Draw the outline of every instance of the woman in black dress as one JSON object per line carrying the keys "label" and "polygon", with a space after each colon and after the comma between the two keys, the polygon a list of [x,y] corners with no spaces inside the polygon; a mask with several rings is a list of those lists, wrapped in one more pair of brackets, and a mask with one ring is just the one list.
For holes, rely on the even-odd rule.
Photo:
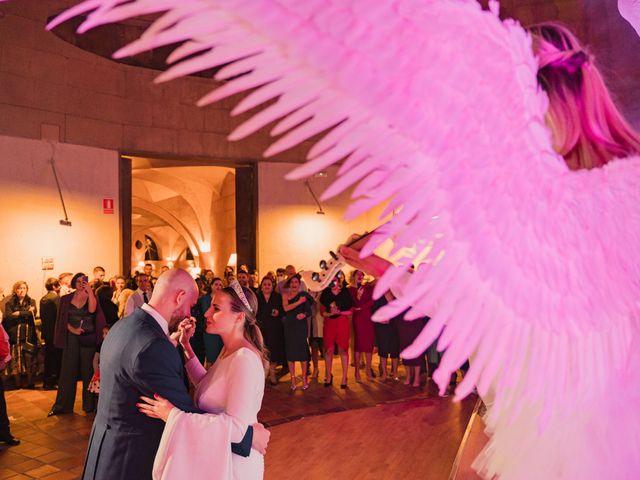
{"label": "woman in black dress", "polygon": [[21,375],[26,374],[27,378],[27,388],[34,388],[33,377],[35,366],[37,341],[35,325],[36,305],[35,300],[28,297],[28,284],[23,281],[18,281],[13,286],[11,299],[5,304],[3,325],[9,336],[11,349],[10,374],[14,375],[16,388],[21,388]]}
{"label": "woman in black dress", "polygon": [[[388,323],[374,322],[375,337],[380,361],[381,381],[387,380],[387,359],[391,357],[391,375],[394,381],[398,381],[399,349],[399,344],[397,324],[402,318],[402,314],[391,319]],[[374,313],[395,298],[388,290],[384,295],[374,302],[373,311]]]}
{"label": "woman in black dress", "polygon": [[276,365],[286,361],[285,351],[283,318],[285,313],[282,304],[282,296],[274,291],[273,280],[267,276],[262,279],[257,295],[258,302],[257,321],[264,337],[265,345],[269,352],[269,357],[270,361],[269,372],[270,384],[277,385],[277,380],[275,372]]}
{"label": "woman in black dress", "polygon": [[313,300],[309,293],[300,291],[300,276],[296,274],[286,281],[285,286],[287,292],[283,297],[283,307],[285,312],[284,331],[286,356],[291,376],[291,390],[296,390],[295,363],[297,361],[301,362],[303,378],[303,390],[308,389],[308,363],[310,358],[309,349],[307,342],[309,323],[312,313],[312,308]]}
{"label": "woman in black dress", "polygon": [[95,294],[101,309],[105,317],[106,324],[109,328],[115,324],[119,320],[118,313],[118,305],[113,302],[114,288],[112,288],[110,284],[104,284],[95,290]]}
{"label": "woman in black dress", "polygon": [[71,287],[76,289],[74,293],[66,295],[61,298],[55,330],[54,343],[57,348],[63,349],[62,363],[56,400],[48,416],[73,412],[76,393],[78,373],[82,380],[82,408],[87,413],[95,411],[96,405],[96,396],[87,390],[93,376],[93,359],[98,345],[102,340],[103,329],[106,325],[105,318],[97,299],[89,283],[87,276],[82,273],[77,273],[71,281]]}
{"label": "woman in black dress", "polygon": [[[400,352],[411,345],[423,329],[430,317],[424,317],[409,321],[401,317],[396,323],[398,335]],[[426,368],[425,361],[425,351],[424,353],[413,359],[403,359],[402,361],[406,371],[405,385],[411,384],[411,376],[413,373],[413,387],[420,387],[420,380],[421,370]]]}

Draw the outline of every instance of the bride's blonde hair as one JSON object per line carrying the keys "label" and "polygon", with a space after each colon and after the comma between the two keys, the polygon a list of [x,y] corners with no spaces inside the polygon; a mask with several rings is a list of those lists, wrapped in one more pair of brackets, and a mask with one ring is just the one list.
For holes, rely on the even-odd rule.
{"label": "bride's blonde hair", "polygon": [[576,37],[566,26],[552,21],[535,25],[528,29],[533,35],[534,50],[538,58],[538,82],[548,94],[550,103],[547,120],[553,132],[554,146],[559,154],[563,155],[568,166],[573,169],[601,167],[614,158],[621,158],[640,153],[640,138],[625,120],[615,105],[600,73],[594,64],[593,58]]}

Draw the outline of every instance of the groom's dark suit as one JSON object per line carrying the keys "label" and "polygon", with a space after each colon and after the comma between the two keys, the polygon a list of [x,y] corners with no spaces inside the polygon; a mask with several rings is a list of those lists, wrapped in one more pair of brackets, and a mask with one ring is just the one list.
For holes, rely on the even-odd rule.
{"label": "groom's dark suit", "polygon": [[[111,329],[102,346],[100,360],[101,383],[98,410],[92,429],[83,475],[83,480],[138,480],[151,479],[154,459],[163,432],[164,422],[150,418],[139,412],[136,406],[141,395],[152,397],[154,393],[161,395],[183,411],[202,413],[195,406],[185,387],[183,373],[183,366],[177,351],[155,319],[142,309],[137,309],[129,316],[116,323]],[[251,447],[253,431],[250,427],[241,444],[234,444],[232,450],[236,453],[248,457]]]}

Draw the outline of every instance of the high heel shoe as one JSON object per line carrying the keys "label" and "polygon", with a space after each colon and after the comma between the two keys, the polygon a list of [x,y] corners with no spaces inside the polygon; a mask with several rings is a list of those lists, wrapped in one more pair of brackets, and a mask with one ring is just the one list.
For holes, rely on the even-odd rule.
{"label": "high heel shoe", "polygon": [[342,383],[340,386],[341,389],[347,389],[347,383]]}
{"label": "high heel shoe", "polygon": [[292,391],[295,391],[297,388],[298,387],[294,384],[293,383],[290,387],[291,392]]}
{"label": "high heel shoe", "polygon": [[324,386],[326,387],[330,387],[332,385],[333,379],[333,374],[331,374],[330,380],[327,382],[325,379]]}
{"label": "high heel shoe", "polygon": [[302,390],[307,390],[309,388],[309,384],[308,383],[304,383],[306,384],[303,384]]}

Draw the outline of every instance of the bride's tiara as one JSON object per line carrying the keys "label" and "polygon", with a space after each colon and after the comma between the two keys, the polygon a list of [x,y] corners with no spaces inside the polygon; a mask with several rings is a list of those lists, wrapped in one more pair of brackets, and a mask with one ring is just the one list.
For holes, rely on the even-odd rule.
{"label": "bride's tiara", "polygon": [[242,302],[248,310],[252,313],[254,313],[252,308],[251,307],[249,302],[245,295],[242,287],[238,281],[234,280],[235,281],[231,282],[229,286],[234,290]]}

